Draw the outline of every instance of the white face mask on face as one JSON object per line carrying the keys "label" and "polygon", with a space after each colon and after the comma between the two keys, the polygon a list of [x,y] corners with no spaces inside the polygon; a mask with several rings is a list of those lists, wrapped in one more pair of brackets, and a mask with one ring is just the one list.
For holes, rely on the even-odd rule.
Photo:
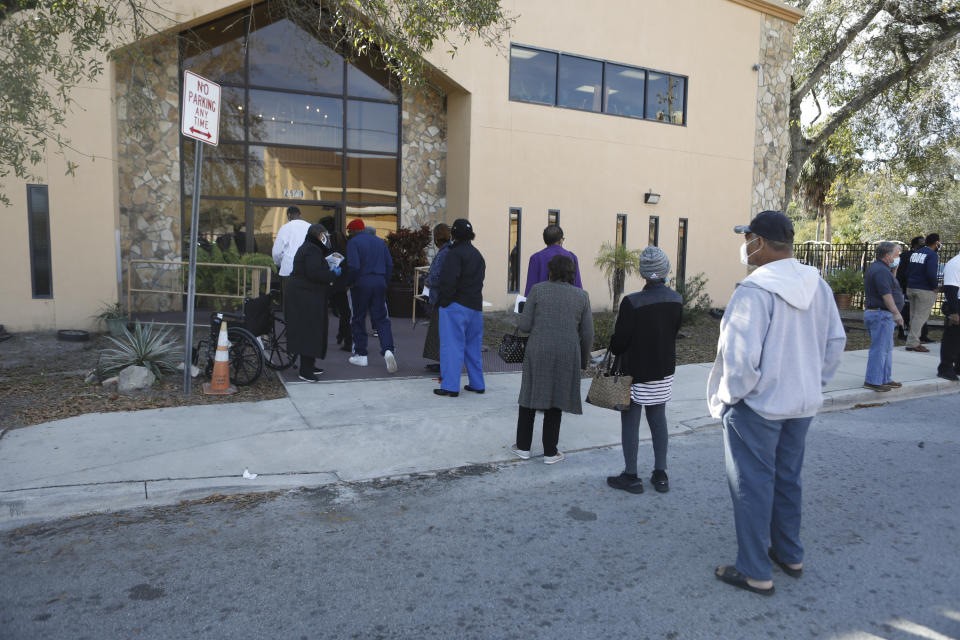
{"label": "white face mask on face", "polygon": [[755,250],[751,253],[748,253],[747,246],[758,238],[754,238],[748,242],[744,242],[740,247],[740,260],[743,265],[749,265],[749,258],[753,255],[757,253],[760,249]]}

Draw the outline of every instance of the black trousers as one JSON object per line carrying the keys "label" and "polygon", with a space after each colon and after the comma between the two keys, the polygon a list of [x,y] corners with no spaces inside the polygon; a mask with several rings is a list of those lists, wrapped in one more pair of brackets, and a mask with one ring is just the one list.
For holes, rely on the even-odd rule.
{"label": "black trousers", "polygon": [[352,345],[351,315],[350,304],[347,296],[347,292],[345,291],[334,291],[330,297],[331,303],[337,314],[338,321],[337,343],[343,343],[348,350]]}
{"label": "black trousers", "polygon": [[[544,410],[544,418],[542,442],[545,456],[557,456],[557,447],[562,414],[561,410],[557,408]],[[520,450],[529,451],[531,447],[534,423],[537,410],[525,407],[519,405],[516,439],[517,446]]]}
{"label": "black trousers", "polygon": [[946,320],[941,343],[940,354],[940,361],[937,372],[947,374],[951,372],[960,373],[960,325],[950,325],[948,320]]}
{"label": "black trousers", "polygon": [[305,376],[312,375],[315,369],[315,364],[316,360],[314,356],[307,356],[300,353],[299,358],[300,364],[299,369],[299,373]]}

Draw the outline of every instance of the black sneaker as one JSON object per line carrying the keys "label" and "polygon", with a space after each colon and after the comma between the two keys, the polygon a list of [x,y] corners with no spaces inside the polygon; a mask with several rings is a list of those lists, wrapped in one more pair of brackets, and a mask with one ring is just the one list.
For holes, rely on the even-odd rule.
{"label": "black sneaker", "polygon": [[937,376],[943,379],[951,381],[956,381],[960,380],[960,376],[952,371],[948,370],[944,371],[945,370],[938,370]]}
{"label": "black sneaker", "polygon": [[314,376],[319,376],[323,374],[324,373],[324,369],[320,368],[315,368],[313,372]]}
{"label": "black sneaker", "polygon": [[657,492],[664,493],[669,492],[669,481],[666,472],[662,470],[654,470],[651,476],[650,481]]}
{"label": "black sneaker", "polygon": [[626,491],[633,494],[639,494],[643,493],[643,487],[642,480],[635,475],[624,472],[617,476],[611,476],[606,479],[608,485],[613,488]]}
{"label": "black sneaker", "polygon": [[319,382],[317,378],[313,373],[309,373],[305,374],[301,372],[298,376],[300,380],[311,383]]}

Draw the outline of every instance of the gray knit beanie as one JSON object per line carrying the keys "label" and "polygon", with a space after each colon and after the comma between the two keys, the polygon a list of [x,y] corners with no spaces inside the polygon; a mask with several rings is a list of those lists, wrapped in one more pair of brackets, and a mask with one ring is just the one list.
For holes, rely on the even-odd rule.
{"label": "gray knit beanie", "polygon": [[648,246],[642,252],[639,260],[638,271],[643,278],[648,280],[659,279],[666,279],[670,269],[670,261],[664,251],[657,247],[652,246]]}

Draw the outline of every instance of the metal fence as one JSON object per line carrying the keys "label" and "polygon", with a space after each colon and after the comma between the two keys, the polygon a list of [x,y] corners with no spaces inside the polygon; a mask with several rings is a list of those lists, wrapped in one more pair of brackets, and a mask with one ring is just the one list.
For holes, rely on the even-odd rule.
{"label": "metal fence", "polygon": [[[875,260],[875,247],[877,243],[842,243],[834,244],[823,242],[810,241],[794,245],[794,256],[802,263],[818,268],[822,276],[841,269],[854,269],[863,272],[867,266]],[[943,270],[945,263],[960,252],[960,243],[943,243],[939,253],[939,278],[942,285]],[[939,293],[932,314],[942,315],[943,295]],[[852,304],[858,308],[863,308],[863,295],[859,294],[853,297]],[[908,245],[900,243],[905,251]]]}

